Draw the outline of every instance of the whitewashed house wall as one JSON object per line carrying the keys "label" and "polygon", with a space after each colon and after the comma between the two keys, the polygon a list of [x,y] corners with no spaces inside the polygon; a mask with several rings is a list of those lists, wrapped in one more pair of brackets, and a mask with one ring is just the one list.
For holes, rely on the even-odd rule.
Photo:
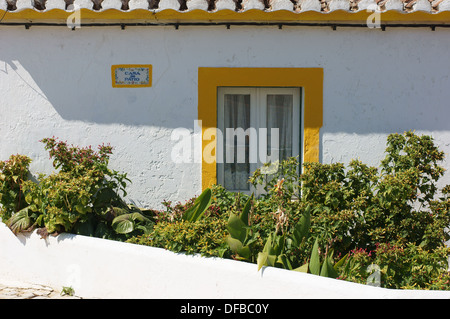
{"label": "whitewashed house wall", "polygon": [[[340,28],[292,26],[230,26],[180,26],[126,27],[124,31],[118,26],[82,27],[73,31],[66,27],[32,26],[28,30],[22,26],[0,26],[0,159],[5,160],[12,154],[21,153],[33,158],[32,173],[53,171],[51,163],[40,139],[53,136],[83,146],[109,143],[115,148],[110,167],[127,173],[131,181],[128,198],[141,206],[160,208],[163,200],[182,201],[201,193],[201,163],[174,163],[170,153],[176,142],[170,139],[174,128],[188,128],[198,143],[201,137],[194,133],[194,122],[198,117],[198,67],[323,67],[323,126],[320,132],[320,160],[324,163],[345,162],[357,157],[367,164],[376,165],[382,160],[387,134],[409,130],[432,135],[441,149],[450,157],[450,29],[397,27],[384,30],[364,28]],[[152,86],[145,88],[113,88],[111,84],[111,64],[149,64],[153,65]],[[450,184],[450,172],[446,172],[440,185]],[[449,170],[450,162],[448,158],[443,165]]]}

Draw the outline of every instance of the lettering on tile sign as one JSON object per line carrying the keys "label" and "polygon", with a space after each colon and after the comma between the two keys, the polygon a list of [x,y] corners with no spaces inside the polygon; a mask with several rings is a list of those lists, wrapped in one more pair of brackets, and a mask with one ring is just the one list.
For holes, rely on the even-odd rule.
{"label": "lettering on tile sign", "polygon": [[112,83],[112,87],[150,87],[152,83],[151,84],[152,72],[152,65],[142,65],[130,64],[128,65],[113,65],[111,69]]}

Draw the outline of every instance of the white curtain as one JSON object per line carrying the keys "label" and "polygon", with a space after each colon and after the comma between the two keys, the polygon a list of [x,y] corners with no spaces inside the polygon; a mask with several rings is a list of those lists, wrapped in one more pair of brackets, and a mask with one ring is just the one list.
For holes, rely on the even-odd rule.
{"label": "white curtain", "polygon": [[[278,159],[281,161],[289,157],[293,156],[293,95],[271,94],[267,94],[267,114],[266,118],[267,132],[267,144],[268,156],[270,152],[278,152]],[[279,149],[272,149],[271,136],[272,128],[278,128],[279,140],[278,145]]]}
{"label": "white curtain", "polygon": [[[250,173],[249,152],[249,140],[247,135],[243,144],[238,138],[227,138],[227,134],[224,134],[225,139],[224,148],[224,187],[231,190],[249,190],[248,178]],[[247,130],[250,126],[250,95],[238,94],[225,94],[224,107],[224,126],[225,130],[230,129],[234,130],[239,129]],[[245,154],[245,159],[238,162],[238,154]],[[226,156],[231,154],[233,159],[230,164],[230,156]]]}
{"label": "white curtain", "polygon": [[[250,127],[250,123],[258,123],[259,114],[251,114],[250,101],[250,94],[224,94],[224,135],[223,153],[224,157],[223,164],[223,185],[226,189],[243,191],[251,189],[248,180],[251,173],[249,158],[249,136],[245,135],[245,140],[234,137],[229,139],[230,135],[226,133],[227,129],[235,130],[237,129],[245,131]],[[266,125],[267,133],[267,137],[263,136],[258,136],[259,139],[267,139],[267,157],[276,158],[280,161],[293,155],[293,96],[289,94],[268,94],[263,97],[266,99],[266,110],[260,104],[256,113],[265,112],[266,123],[259,123],[262,126]],[[279,140],[277,145],[272,145],[272,128],[278,129]],[[245,161],[239,160],[238,154],[245,155]],[[277,156],[273,154],[272,152],[277,152]]]}

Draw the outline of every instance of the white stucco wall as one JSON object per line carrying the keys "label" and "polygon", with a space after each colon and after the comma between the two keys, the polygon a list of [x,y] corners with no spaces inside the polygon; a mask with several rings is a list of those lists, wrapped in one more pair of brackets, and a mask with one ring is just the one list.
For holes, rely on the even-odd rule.
{"label": "white stucco wall", "polygon": [[[12,153],[23,153],[33,158],[31,169],[35,172],[50,172],[52,168],[47,154],[39,140],[45,137],[55,136],[81,146],[109,143],[116,148],[110,164],[115,169],[127,172],[133,184],[129,186],[129,198],[144,206],[159,207],[162,200],[185,200],[201,191],[200,164],[175,164],[171,159],[171,133],[174,128],[184,127],[194,131],[194,121],[197,117],[197,76],[199,67],[322,67],[324,71],[324,125],[321,131],[321,161],[326,162],[346,162],[355,157],[375,166],[383,156],[386,135],[414,128],[417,133],[431,134],[442,149],[450,156],[450,110],[448,106],[450,99],[450,63],[446,52],[450,52],[450,30],[437,28],[434,32],[427,28],[389,28],[385,31],[362,28],[345,28],[285,27],[281,30],[276,27],[233,26],[229,31],[224,26],[196,27],[127,27],[124,31],[117,27],[83,27],[74,31],[64,27],[2,27],[0,32],[0,159],[5,159]],[[110,71],[113,64],[153,64],[153,85],[149,88],[112,88]],[[450,173],[442,179],[441,185],[450,184]],[[449,159],[444,166],[450,168]]]}
{"label": "white stucco wall", "polygon": [[400,290],[376,287],[271,267],[265,267],[259,272],[255,264],[226,259],[201,257],[196,255],[177,254],[163,249],[71,234],[62,234],[56,237],[41,238],[36,232],[16,237],[4,224],[0,223],[0,241],[2,245],[0,252],[0,282],[8,281],[46,285],[60,291],[64,287],[72,287],[76,295],[85,298],[116,298],[213,299],[217,298],[236,299],[291,299],[316,298],[325,299],[332,298],[373,299],[418,299],[429,298],[450,299],[450,291]]}

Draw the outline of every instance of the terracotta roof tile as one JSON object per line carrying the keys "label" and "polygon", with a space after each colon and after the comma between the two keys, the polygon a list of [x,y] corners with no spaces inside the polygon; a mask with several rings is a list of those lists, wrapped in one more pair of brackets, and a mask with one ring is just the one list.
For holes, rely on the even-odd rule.
{"label": "terracotta roof tile", "polygon": [[[103,11],[113,9],[121,11],[130,11],[141,9],[156,13],[169,9],[181,12],[200,10],[213,13],[225,10],[231,10],[237,12],[244,12],[252,10],[259,10],[265,12],[285,11],[295,13],[314,12],[326,14],[338,11],[353,13],[369,10],[376,10],[384,12],[393,11],[400,13],[412,13],[420,11],[432,15],[446,11],[450,12],[450,0],[0,0],[0,10],[14,12],[18,12],[28,9],[40,12],[45,12],[56,9],[62,10],[87,9],[94,11]],[[444,20],[445,25],[450,21]],[[73,2],[74,7],[70,6]]]}

